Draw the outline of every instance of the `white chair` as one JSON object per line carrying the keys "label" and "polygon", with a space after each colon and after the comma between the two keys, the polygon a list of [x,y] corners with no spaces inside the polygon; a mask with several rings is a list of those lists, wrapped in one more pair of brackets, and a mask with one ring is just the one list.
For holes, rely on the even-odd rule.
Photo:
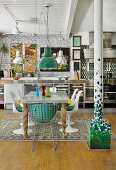
{"label": "white chair", "polygon": [[[74,106],[75,100],[75,99],[77,92],[79,89],[76,88],[73,93],[72,97],[71,98],[71,104],[68,106]],[[70,125],[73,125],[74,123],[75,122],[71,122],[70,120]],[[61,120],[59,123],[58,121],[58,124],[62,124]],[[66,125],[68,125],[68,121],[66,121]]]}
{"label": "white chair", "polygon": [[[28,112],[28,127],[33,126],[34,126],[34,123],[30,121],[30,114]],[[23,97],[21,96],[21,92],[17,87],[16,91],[17,90],[19,98]],[[21,107],[23,107],[22,102],[21,105],[20,103]],[[22,123],[20,123],[20,126],[22,126]],[[23,120],[22,121],[23,123]]]}
{"label": "white chair", "polygon": [[[22,123],[21,124],[21,128],[19,129],[14,130],[13,133],[16,134],[20,134],[24,135],[24,131],[23,122],[23,115],[22,108],[22,104],[18,105],[17,106],[17,102],[15,94],[12,92],[10,93],[13,103],[13,112],[16,114],[21,114],[21,119]],[[28,133],[31,133],[33,131],[30,129],[28,129]],[[19,94],[20,94],[20,93],[19,92]]]}
{"label": "white chair", "polygon": [[78,131],[78,129],[76,128],[72,128],[70,122],[70,118],[72,114],[77,112],[78,110],[79,100],[80,96],[83,91],[81,90],[80,90],[77,95],[74,102],[74,108],[70,111],[67,110],[67,114],[68,120],[67,119],[68,125],[66,129],[66,133],[73,133]]}

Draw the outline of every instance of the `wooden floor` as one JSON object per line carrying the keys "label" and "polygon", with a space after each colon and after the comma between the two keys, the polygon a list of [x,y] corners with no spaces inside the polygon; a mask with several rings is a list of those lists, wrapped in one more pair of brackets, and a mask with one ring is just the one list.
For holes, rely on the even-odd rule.
{"label": "wooden floor", "polygon": [[[111,144],[111,150],[89,150],[86,141],[79,141],[75,142],[59,142],[58,147],[56,153],[53,149],[52,144],[51,142],[35,142],[34,149],[33,153],[31,150],[31,142],[0,142],[0,170],[53,170],[116,170],[116,141],[112,141]],[[106,113],[108,114],[104,114],[104,118],[110,121],[112,125],[112,132],[116,134],[116,114],[114,113]],[[85,113],[87,114],[75,114],[74,117],[93,117],[93,114]],[[18,115],[6,115],[0,114],[0,118],[17,117],[21,117]],[[2,112],[1,109],[0,112]]]}

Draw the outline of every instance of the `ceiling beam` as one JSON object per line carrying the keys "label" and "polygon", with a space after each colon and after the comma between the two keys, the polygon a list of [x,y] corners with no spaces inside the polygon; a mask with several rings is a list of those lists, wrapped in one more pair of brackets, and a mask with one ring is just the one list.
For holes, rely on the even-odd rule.
{"label": "ceiling beam", "polygon": [[72,26],[74,17],[75,14],[78,1],[79,0],[72,0],[71,2],[69,15],[67,28],[66,33],[66,38],[69,38]]}

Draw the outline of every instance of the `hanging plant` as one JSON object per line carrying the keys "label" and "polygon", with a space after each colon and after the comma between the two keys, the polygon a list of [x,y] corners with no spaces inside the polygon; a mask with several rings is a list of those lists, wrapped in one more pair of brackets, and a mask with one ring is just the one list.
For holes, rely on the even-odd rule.
{"label": "hanging plant", "polygon": [[2,60],[6,53],[7,55],[8,53],[8,49],[5,43],[4,42],[1,48],[0,47],[0,52],[2,55],[0,63],[0,69],[1,71],[2,61]]}

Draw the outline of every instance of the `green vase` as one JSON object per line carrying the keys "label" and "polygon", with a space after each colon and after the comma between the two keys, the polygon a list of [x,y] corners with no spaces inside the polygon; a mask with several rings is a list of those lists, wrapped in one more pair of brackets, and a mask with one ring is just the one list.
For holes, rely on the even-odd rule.
{"label": "green vase", "polygon": [[51,97],[51,95],[50,88],[47,88],[46,93],[46,97]]}

